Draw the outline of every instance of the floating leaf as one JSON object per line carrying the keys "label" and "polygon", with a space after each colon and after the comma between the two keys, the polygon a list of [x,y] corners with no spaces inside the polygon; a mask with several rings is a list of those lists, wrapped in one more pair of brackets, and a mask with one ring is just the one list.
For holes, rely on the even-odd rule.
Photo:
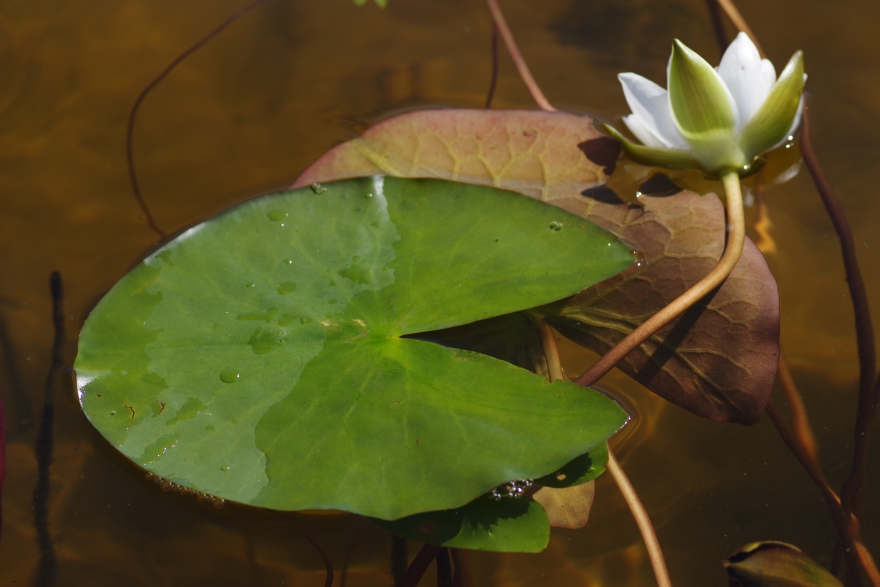
{"label": "floating leaf", "polygon": [[96,307],[83,328],[75,367],[83,410],[98,429],[130,459],[172,482],[227,499],[277,509],[342,509],[385,519],[462,506],[502,482],[545,475],[591,449],[622,425],[627,415],[607,397],[563,381],[551,383],[527,371],[487,356],[404,337],[516,311],[567,296],[630,265],[629,249],[590,223],[533,200],[492,188],[439,181],[374,177],[283,193],[250,201],[183,233],[122,279]]}
{"label": "floating leaf", "polygon": [[[760,251],[747,238],[741,259],[723,285],[656,334],[617,365],[620,369],[661,396],[701,416],[716,420],[752,424],[760,418],[770,394],[776,368],[779,344],[778,288]],[[547,321],[565,336],[601,354],[699,280],[713,268],[723,251],[725,217],[723,207],[715,194],[700,196],[690,191],[663,198],[641,197],[643,207],[592,200],[584,216],[644,252],[645,268],[635,267],[571,298],[542,309]]]}
{"label": "floating leaf", "polygon": [[[613,191],[601,185],[613,167],[614,149],[609,148],[607,137],[597,137],[588,118],[555,113],[482,110],[427,110],[396,116],[371,127],[359,138],[336,147],[305,171],[295,185],[334,180],[353,172],[381,172],[410,177],[447,177],[470,183],[496,185],[547,201],[609,229],[635,250],[645,253],[646,268],[616,278],[617,285],[591,289],[570,305],[571,317],[547,320],[574,340],[601,354],[711,270],[721,253],[725,236],[723,208],[715,195],[699,196],[690,192],[664,198],[643,197],[644,207],[623,204]],[[659,395],[700,415],[714,420],[753,423],[763,413],[775,373],[778,354],[779,316],[777,286],[763,257],[748,237],[740,261],[709,302],[700,304],[661,331],[617,366]],[[468,339],[468,345],[528,362],[535,345],[524,341],[522,324],[501,320],[454,334]],[[503,340],[505,326],[518,346],[479,341],[477,329],[490,329]],[[520,146],[520,137],[533,136],[536,144],[546,144],[539,157]],[[511,154],[524,154],[533,162],[548,160],[565,164],[515,166]],[[584,309],[584,320],[575,319],[578,305],[591,304],[591,310]],[[490,152],[489,163],[483,163],[484,151]]]}
{"label": "floating leaf", "polygon": [[729,556],[723,563],[729,575],[731,587],[842,587],[842,583],[830,573],[811,559],[799,549],[789,544],[771,541],[766,541],[746,545]]}
{"label": "floating leaf", "polygon": [[486,495],[460,508],[450,510],[420,513],[393,521],[373,520],[377,525],[399,536],[441,546],[501,552],[538,552],[544,549],[549,541],[550,521],[542,506],[529,497],[494,499]]}
{"label": "floating leaf", "polygon": [[547,202],[554,202],[575,198],[580,191],[603,182],[606,178],[605,167],[613,169],[613,163],[607,160],[613,149],[590,150],[594,160],[587,157],[578,146],[592,140],[607,140],[593,127],[591,118],[569,114],[527,111],[471,110],[448,109],[418,111],[392,117],[369,128],[360,137],[337,146],[323,156],[298,178],[293,187],[301,187],[332,180],[379,174],[406,177],[433,177],[510,189]]}

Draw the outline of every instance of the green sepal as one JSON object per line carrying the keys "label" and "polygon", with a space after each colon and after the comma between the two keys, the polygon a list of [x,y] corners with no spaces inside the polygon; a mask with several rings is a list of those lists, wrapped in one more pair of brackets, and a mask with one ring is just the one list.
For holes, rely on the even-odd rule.
{"label": "green sepal", "polygon": [[797,51],[786,65],[776,84],[759,110],[743,130],[740,139],[740,147],[747,157],[767,151],[785,139],[793,123],[798,110],[804,87],[804,68],[802,51]]}
{"label": "green sepal", "polygon": [[748,161],[742,161],[737,149],[736,120],[729,92],[717,73],[703,58],[679,41],[675,39],[669,65],[668,88],[671,108],[680,131],[709,172],[715,172],[722,168],[735,168],[745,165]]}
{"label": "green sepal", "polygon": [[644,146],[631,142],[613,127],[607,124],[602,125],[612,137],[621,142],[624,150],[629,158],[644,165],[662,167],[674,169],[698,169],[712,174],[713,170],[707,168],[690,150],[672,149],[664,149]]}

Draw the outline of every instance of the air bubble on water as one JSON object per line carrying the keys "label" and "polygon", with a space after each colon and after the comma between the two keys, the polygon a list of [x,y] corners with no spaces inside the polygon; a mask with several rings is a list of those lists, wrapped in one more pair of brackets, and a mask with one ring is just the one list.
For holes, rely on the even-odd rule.
{"label": "air bubble on water", "polygon": [[636,267],[640,268],[644,268],[646,265],[646,258],[644,252],[640,250],[635,249],[630,251],[630,254],[634,257],[635,261],[634,263]]}
{"label": "air bubble on water", "polygon": [[564,225],[561,223],[553,220],[549,226],[549,228],[555,231],[560,231]]}

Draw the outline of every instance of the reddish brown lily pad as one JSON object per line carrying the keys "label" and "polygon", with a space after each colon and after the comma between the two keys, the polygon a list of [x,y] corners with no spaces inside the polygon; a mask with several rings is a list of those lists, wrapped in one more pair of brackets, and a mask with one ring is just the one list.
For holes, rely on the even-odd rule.
{"label": "reddish brown lily pad", "polygon": [[[779,342],[779,303],[776,283],[759,249],[747,238],[742,257],[724,284],[625,358],[617,367],[657,394],[701,416],[716,420],[751,424],[759,419],[768,400],[777,365]],[[548,322],[568,338],[601,354],[713,269],[723,251],[724,209],[716,194],[701,196],[687,190],[670,197],[642,197],[643,206],[590,201],[582,215],[644,253],[644,268],[633,267],[573,297],[542,309]]]}
{"label": "reddish brown lily pad", "polygon": [[563,113],[518,111],[445,109],[416,111],[389,118],[369,128],[360,137],[339,145],[327,153],[305,171],[291,187],[295,188],[333,180],[381,174],[414,178],[431,177],[506,188],[545,201],[555,203],[605,181],[605,168],[610,166],[605,158],[593,156],[597,163],[585,156],[579,145],[603,136],[593,127],[591,118]]}

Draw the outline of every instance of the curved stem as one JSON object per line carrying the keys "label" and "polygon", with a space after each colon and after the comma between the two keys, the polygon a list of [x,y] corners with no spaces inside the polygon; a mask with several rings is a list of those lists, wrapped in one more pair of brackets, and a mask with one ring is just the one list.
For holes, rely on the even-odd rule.
{"label": "curved stem", "polygon": [[322,559],[325,565],[326,574],[324,587],[332,587],[334,574],[333,565],[328,555],[314,539],[288,514],[281,512],[273,512],[280,517],[296,528],[301,535],[307,540],[316,551]]}
{"label": "curved stem", "polygon": [[416,587],[425,573],[430,563],[434,561],[442,547],[426,543],[416,556],[410,565],[402,582],[401,587]]}
{"label": "curved stem", "polygon": [[777,374],[777,378],[791,410],[794,437],[805,453],[815,463],[818,470],[818,444],[811,427],[805,405],[795,383],[784,355],[780,350]]}
{"label": "curved stem", "polygon": [[727,221],[729,229],[726,247],[722,256],[715,268],[696,284],[642,324],[619,342],[576,380],[579,385],[590,386],[596,382],[629,354],[658,331],[704,297],[723,282],[733,269],[741,256],[745,234],[745,228],[741,189],[739,178],[736,172],[726,172],[721,178],[726,192]]}
{"label": "curved stem", "polygon": [[254,0],[250,4],[239,10],[194,44],[179,55],[157,76],[143,89],[136,99],[130,111],[126,133],[126,156],[130,181],[133,193],[152,231],[156,233],[163,240],[167,235],[156,223],[152,214],[141,194],[134,161],[133,138],[137,114],[142,103],[149,93],[162,81],[184,60],[216,36],[240,17],[254,9],[268,0]]}
{"label": "curved stem", "polygon": [[491,40],[491,48],[492,66],[490,84],[485,105],[485,109],[490,109],[492,104],[497,84],[499,66],[498,43],[498,29],[497,25],[493,23],[493,26]]}
{"label": "curved stem", "polygon": [[608,459],[606,467],[611,474],[618,486],[636,522],[644,541],[657,583],[659,587],[671,587],[671,583],[659,543],[649,517],[635,490],[619,464],[609,446],[608,448]]}
{"label": "curved stem", "polygon": [[757,38],[751,30],[747,23],[731,0],[716,0],[731,21],[739,31],[744,32],[749,36],[757,49],[762,59],[767,57],[766,55],[758,42]]}
{"label": "curved stem", "polygon": [[496,0],[486,0],[486,3],[492,16],[494,23],[498,30],[513,61],[522,80],[526,86],[535,102],[542,110],[550,112],[555,112],[556,110],[545,97],[533,77],[527,65],[518,48],[501,10]]}
{"label": "curved stem", "polygon": [[876,364],[876,351],[875,338],[866,289],[858,262],[852,231],[835,191],[825,176],[817,159],[811,142],[808,109],[804,108],[800,145],[804,161],[811,175],[839,238],[850,295],[854,311],[860,372],[858,409],[854,437],[854,453],[851,471],[841,491],[844,508],[860,517],[864,495],[867,432],[878,408],[878,394],[875,390]]}
{"label": "curved stem", "polygon": [[783,440],[815,483],[826,502],[840,540],[846,545],[847,566],[856,569],[860,567],[865,571],[873,587],[880,587],[880,574],[872,557],[861,541],[859,523],[856,517],[844,510],[840,498],[831,488],[816,461],[811,458],[807,450],[799,442],[796,436],[788,429],[775,405],[770,401],[767,406],[766,413],[778,431]]}

